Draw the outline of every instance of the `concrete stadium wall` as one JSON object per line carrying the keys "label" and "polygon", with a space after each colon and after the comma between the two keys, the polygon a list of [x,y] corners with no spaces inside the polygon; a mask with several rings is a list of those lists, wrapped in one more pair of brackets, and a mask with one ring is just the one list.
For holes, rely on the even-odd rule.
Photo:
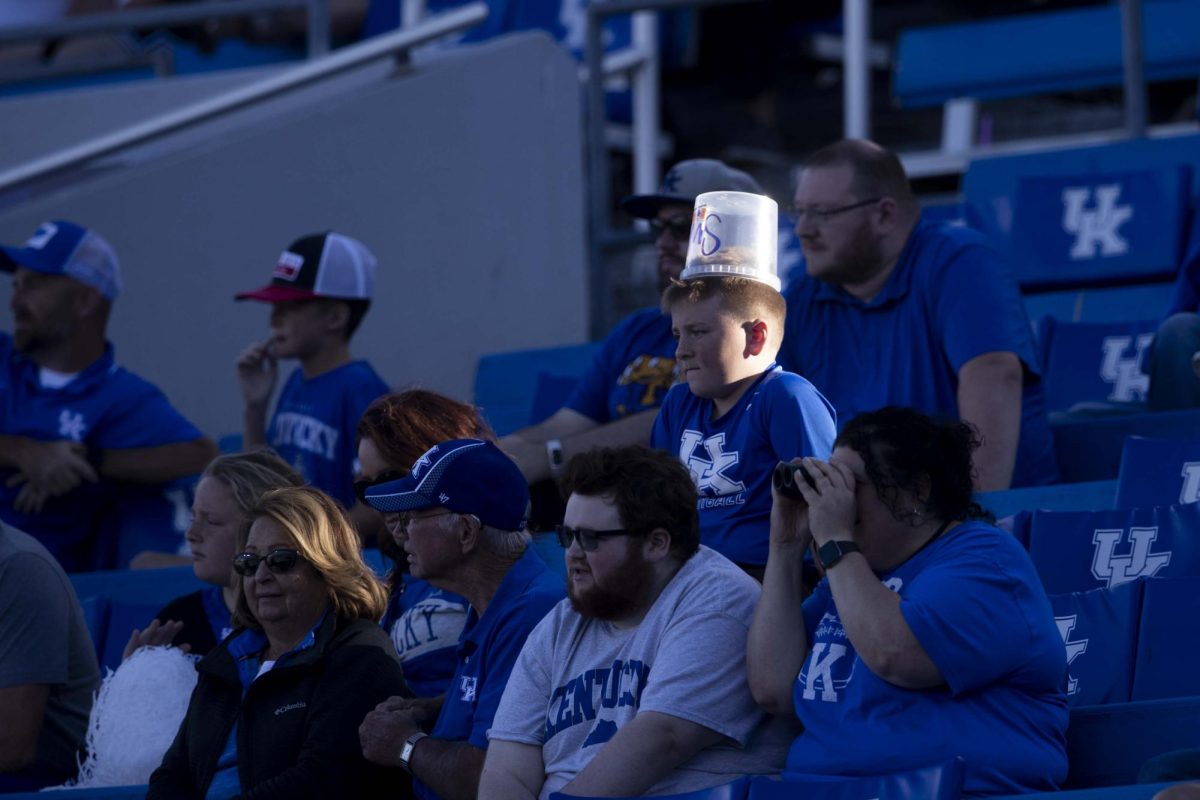
{"label": "concrete stadium wall", "polygon": [[[0,212],[0,241],[19,244],[42,220],[62,216],[93,227],[112,242],[121,259],[126,291],[117,301],[110,329],[120,363],[156,382],[185,414],[213,436],[240,430],[240,400],[232,363],[247,343],[267,336],[267,306],[232,301],[234,292],[264,284],[284,246],[302,234],[331,228],[363,240],[380,258],[376,301],[352,344],[356,355],[367,358],[395,388],[417,384],[469,400],[476,361],[484,353],[584,341],[587,329],[580,93],[574,64],[547,36],[521,33],[331,97],[316,91],[314,103],[295,103],[277,115],[230,131],[227,121],[210,141],[191,133],[188,148],[40,195]],[[7,281],[0,289],[0,328],[11,330]]]}

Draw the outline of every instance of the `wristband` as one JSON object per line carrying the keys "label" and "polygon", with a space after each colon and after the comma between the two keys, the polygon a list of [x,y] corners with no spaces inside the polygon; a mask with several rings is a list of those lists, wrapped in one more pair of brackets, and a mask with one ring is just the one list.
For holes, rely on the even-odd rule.
{"label": "wristband", "polygon": [[562,444],[559,439],[550,439],[545,442],[545,445],[548,459],[549,469],[552,476],[558,477],[564,466],[565,459]]}

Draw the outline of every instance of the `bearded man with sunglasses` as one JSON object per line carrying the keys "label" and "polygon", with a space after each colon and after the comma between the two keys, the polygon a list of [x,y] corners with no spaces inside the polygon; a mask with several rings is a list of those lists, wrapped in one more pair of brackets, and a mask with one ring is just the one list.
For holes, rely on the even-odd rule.
{"label": "bearded man with sunglasses", "polygon": [[747,683],[744,646],[761,587],[718,552],[700,545],[696,489],[686,468],[675,457],[640,446],[597,450],[575,457],[567,466],[562,486],[569,496],[564,524],[558,530],[567,563],[568,595],[531,634],[514,669],[489,734],[490,744],[479,795],[480,800],[544,799],[557,790],[580,796],[639,796],[683,793],[729,783],[741,775],[779,772],[790,729],[786,723],[769,718],[756,707]]}
{"label": "bearded man with sunglasses", "polygon": [[393,696],[364,717],[359,732],[364,758],[376,764],[401,767],[412,775],[415,795],[423,800],[471,800],[475,798],[488,744],[486,735],[519,652],[531,630],[563,597],[563,585],[532,549],[525,529],[529,506],[528,488],[516,465],[490,441],[457,438],[434,446],[417,459],[408,475],[397,480],[375,484],[363,491],[365,503],[383,513],[401,515],[396,538],[406,552],[411,576],[466,598],[471,606],[457,648],[457,667],[441,703]]}
{"label": "bearded man with sunglasses", "polygon": [[1038,360],[1030,324],[1017,287],[997,247],[976,231],[925,219],[899,159],[891,152],[867,140],[843,140],[818,150],[805,163],[795,191],[793,215],[804,258],[805,273],[785,291],[788,310],[779,364],[816,384],[844,421],[888,405],[910,406],[930,416],[962,419],[978,428],[983,443],[974,458],[976,490],[988,491],[1058,482],[1058,477]]}
{"label": "bearded man with sunglasses", "polygon": [[[603,340],[593,362],[561,409],[544,421],[500,439],[500,446],[515,460],[531,486],[553,478],[570,457],[595,447],[648,443],[657,411],[675,380],[675,347],[670,318],[656,305],[626,316]],[[658,292],[662,292],[684,269],[695,196],[712,191],[763,192],[753,177],[712,158],[681,161],[668,170],[657,193],[631,196],[621,201],[622,208],[634,218],[649,220],[658,262]],[[552,516],[555,523],[561,519],[561,504],[554,514],[543,514],[540,507],[544,498],[551,506],[558,493],[552,485],[546,493],[535,490],[535,519]]]}

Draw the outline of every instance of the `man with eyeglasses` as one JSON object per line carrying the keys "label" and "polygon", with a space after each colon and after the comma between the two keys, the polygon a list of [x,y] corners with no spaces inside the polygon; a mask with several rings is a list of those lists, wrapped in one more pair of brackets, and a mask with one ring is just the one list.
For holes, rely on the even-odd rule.
{"label": "man with eyeglasses", "polygon": [[687,470],[677,458],[639,446],[597,449],[575,457],[567,466],[562,484],[569,495],[564,524],[558,527],[568,571],[568,600],[559,604],[530,635],[509,681],[489,735],[490,744],[479,795],[480,800],[530,800],[561,791],[571,795],[613,797],[685,793],[731,782],[741,775],[778,772],[794,732],[787,723],[767,717],[754,703],[746,680],[745,645],[760,586],[725,557],[700,544],[696,489]]}
{"label": "man with eyeglasses", "polygon": [[1057,482],[1058,476],[1032,330],[1015,283],[998,250],[980,232],[925,220],[900,162],[893,153],[868,140],[843,140],[817,151],[804,163],[795,194],[793,212],[806,272],[786,290],[788,313],[779,364],[820,386],[842,422],[887,405],[910,406],[929,415],[961,419],[975,425],[983,441],[974,460],[976,490],[987,491]]}
{"label": "man with eyeglasses", "polygon": [[488,744],[486,736],[514,663],[529,633],[564,594],[561,580],[550,572],[530,546],[526,526],[529,504],[528,486],[514,463],[491,442],[461,438],[436,445],[419,457],[408,476],[371,486],[363,491],[366,503],[380,512],[401,514],[402,542],[412,576],[468,599],[471,608],[457,648],[458,665],[443,700],[391,698],[366,716],[359,731],[364,758],[378,764],[402,767],[412,775],[415,795],[426,800],[475,798]]}
{"label": "man with eyeglasses", "polygon": [[[658,409],[675,380],[675,341],[671,331],[671,320],[657,305],[631,313],[604,339],[593,362],[562,408],[544,421],[500,439],[500,446],[514,459],[531,485],[554,478],[571,456],[601,445],[647,444]],[[622,208],[634,218],[649,220],[658,259],[658,292],[662,292],[684,269],[695,196],[710,191],[763,192],[753,177],[712,158],[680,161],[667,172],[657,193],[624,198]],[[535,506],[539,506],[543,495],[535,492]],[[540,520],[540,507],[534,510]]]}

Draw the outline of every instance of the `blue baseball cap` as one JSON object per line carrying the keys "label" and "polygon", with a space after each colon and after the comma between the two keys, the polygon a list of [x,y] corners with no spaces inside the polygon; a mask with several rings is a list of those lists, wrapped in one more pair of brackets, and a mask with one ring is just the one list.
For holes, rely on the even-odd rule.
{"label": "blue baseball cap", "polygon": [[98,234],[67,220],[53,220],[42,224],[22,247],[0,246],[0,271],[12,272],[21,267],[43,274],[67,276],[95,289],[110,301],[115,300],[121,290],[121,279],[118,261],[114,249]]}
{"label": "blue baseball cap", "polygon": [[477,439],[455,439],[433,446],[419,458],[405,477],[370,487],[365,492],[366,503],[378,511],[394,513],[415,511],[437,506],[462,514],[473,514],[484,524],[505,531],[523,530],[527,524],[530,506],[530,497],[527,482],[515,463],[493,443]]}

